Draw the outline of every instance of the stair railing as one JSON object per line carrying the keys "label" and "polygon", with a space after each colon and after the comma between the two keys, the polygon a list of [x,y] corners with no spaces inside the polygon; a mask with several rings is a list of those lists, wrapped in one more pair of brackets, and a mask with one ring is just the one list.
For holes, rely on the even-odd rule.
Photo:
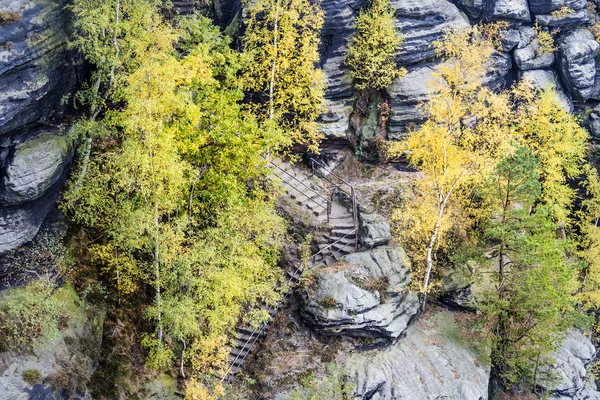
{"label": "stair railing", "polygon": [[[287,298],[290,296],[303,273],[312,270],[314,267],[315,259],[318,255],[322,255],[351,235],[358,233],[357,227],[336,241],[322,248],[317,252],[308,257],[291,275],[286,278],[286,284],[290,284],[290,288],[279,302],[277,306],[273,311],[276,313],[283,305]],[[258,339],[264,332],[266,328],[272,321],[273,317],[269,311],[270,318],[261,324],[260,328],[254,328],[247,339],[243,344],[242,348],[244,351],[237,354],[233,361],[229,365],[228,371],[221,381],[222,382],[226,381],[230,382],[238,371],[234,369],[237,363],[241,367]],[[291,280],[298,276],[296,283]],[[308,268],[303,268],[308,265]]]}
{"label": "stair railing", "polygon": [[[332,201],[324,196],[316,190],[300,180],[278,165],[273,162],[274,161],[269,161],[268,164],[271,168],[276,169],[284,174],[285,174],[286,180],[288,184],[290,183],[287,178],[291,178],[294,184],[298,184],[304,188],[308,190],[317,197],[321,198],[325,202],[326,206],[324,206],[307,196],[307,199],[317,206],[324,209],[327,215],[327,222],[329,223],[331,211],[331,205]],[[290,188],[296,190],[298,193],[306,195],[306,194],[300,191],[298,187],[293,185],[289,185]],[[280,176],[280,179],[284,180],[284,177]]]}
{"label": "stair railing", "polygon": [[[320,177],[333,185],[337,189],[348,196],[351,202],[353,220],[355,229],[358,230],[359,225],[358,220],[358,209],[356,199],[355,187],[329,169],[325,164],[313,156],[309,156],[310,165],[313,174]],[[355,250],[358,250],[358,234],[355,240]],[[321,171],[325,171],[327,173],[322,173]]]}

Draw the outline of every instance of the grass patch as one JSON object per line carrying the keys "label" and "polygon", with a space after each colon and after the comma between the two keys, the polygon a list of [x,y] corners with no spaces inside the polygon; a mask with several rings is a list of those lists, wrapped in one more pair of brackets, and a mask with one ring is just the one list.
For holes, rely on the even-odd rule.
{"label": "grass patch", "polygon": [[22,376],[25,381],[30,384],[33,385],[41,383],[42,379],[41,372],[37,369],[28,369],[23,372]]}
{"label": "grass patch", "polygon": [[10,24],[21,21],[21,16],[18,14],[14,12],[6,11],[0,11],[0,25],[5,25]]}
{"label": "grass patch", "polygon": [[324,296],[319,302],[319,304],[323,307],[327,309],[331,309],[336,307],[338,303],[337,302],[336,300],[329,296]]}

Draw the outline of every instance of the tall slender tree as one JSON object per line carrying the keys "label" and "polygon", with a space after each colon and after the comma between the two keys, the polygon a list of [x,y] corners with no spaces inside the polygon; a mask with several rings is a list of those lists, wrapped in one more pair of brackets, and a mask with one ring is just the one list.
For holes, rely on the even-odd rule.
{"label": "tall slender tree", "polygon": [[253,109],[260,119],[282,127],[292,144],[306,145],[312,151],[318,151],[318,143],[321,136],[315,121],[323,111],[324,91],[324,74],[317,67],[319,56],[320,31],[323,24],[323,13],[317,4],[308,0],[260,0],[248,2],[245,34],[242,39],[246,60],[242,71],[246,90]]}

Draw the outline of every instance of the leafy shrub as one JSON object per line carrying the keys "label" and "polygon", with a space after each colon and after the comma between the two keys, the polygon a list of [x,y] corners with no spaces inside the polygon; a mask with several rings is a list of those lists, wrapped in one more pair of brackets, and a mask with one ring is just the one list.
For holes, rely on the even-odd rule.
{"label": "leafy shrub", "polygon": [[327,309],[331,309],[337,306],[337,304],[338,304],[336,300],[329,296],[324,296],[319,302],[319,304],[323,307]]}
{"label": "leafy shrub", "polygon": [[32,385],[36,384],[41,383],[41,377],[42,379],[41,372],[37,369],[29,369],[24,371],[23,370],[22,378],[28,383]]}
{"label": "leafy shrub", "polygon": [[356,89],[362,91],[379,90],[388,87],[395,78],[403,76],[407,72],[396,65],[395,58],[403,39],[395,26],[395,20],[394,13],[388,0],[372,0],[368,8],[360,12],[355,24],[356,33],[349,47],[345,63],[350,69]]}
{"label": "leafy shrub", "polygon": [[7,349],[13,349],[23,351],[30,351],[37,345],[46,340],[50,340],[56,337],[59,331],[58,325],[62,315],[64,305],[60,298],[60,294],[53,285],[43,281],[37,281],[24,287],[8,290],[0,301],[0,347]]}
{"label": "leafy shrub", "polygon": [[21,16],[18,14],[14,12],[6,11],[0,11],[0,25],[4,25],[13,23],[18,22],[21,20]]}
{"label": "leafy shrub", "polygon": [[550,54],[557,50],[557,46],[556,45],[553,37],[551,33],[543,29],[537,24],[534,26],[539,44],[538,55]]}

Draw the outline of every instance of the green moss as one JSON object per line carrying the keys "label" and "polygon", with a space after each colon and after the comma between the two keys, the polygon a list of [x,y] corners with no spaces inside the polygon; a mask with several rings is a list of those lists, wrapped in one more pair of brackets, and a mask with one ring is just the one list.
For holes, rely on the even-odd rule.
{"label": "green moss", "polygon": [[14,12],[6,11],[0,11],[0,25],[5,25],[10,24],[21,21],[21,16],[18,14]]}
{"label": "green moss", "polygon": [[33,385],[40,383],[42,378],[41,373],[38,369],[30,369],[23,371],[23,372],[22,376],[25,381],[30,384]]}
{"label": "green moss", "polygon": [[323,307],[327,309],[331,309],[336,307],[338,303],[337,302],[336,300],[329,296],[324,296],[319,302],[319,304]]}

